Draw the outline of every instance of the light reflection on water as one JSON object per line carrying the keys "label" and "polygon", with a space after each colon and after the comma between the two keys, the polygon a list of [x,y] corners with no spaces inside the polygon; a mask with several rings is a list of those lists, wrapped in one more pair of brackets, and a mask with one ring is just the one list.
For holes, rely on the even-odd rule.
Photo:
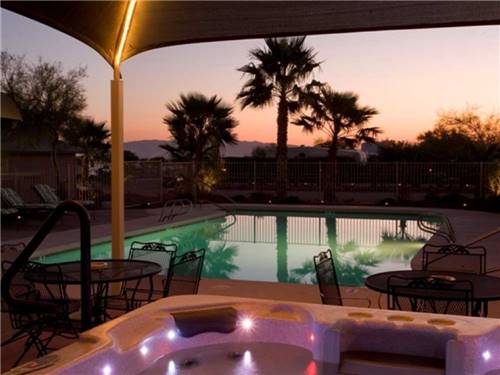
{"label": "light reflection on water", "polygon": [[[396,214],[339,213],[241,212],[234,215],[229,215],[224,218],[205,221],[130,238],[125,241],[125,248],[129,249],[131,241],[177,243],[179,255],[192,249],[207,248],[203,273],[203,277],[299,283],[315,283],[314,268],[312,257],[321,251],[332,249],[340,285],[363,285],[365,277],[374,273],[399,269],[409,269],[411,260],[430,236],[417,227],[417,216]],[[44,262],[61,262],[79,259],[79,249],[40,258]],[[110,258],[110,242],[92,246],[92,259]],[[438,218],[428,217],[429,223],[438,223]]]}

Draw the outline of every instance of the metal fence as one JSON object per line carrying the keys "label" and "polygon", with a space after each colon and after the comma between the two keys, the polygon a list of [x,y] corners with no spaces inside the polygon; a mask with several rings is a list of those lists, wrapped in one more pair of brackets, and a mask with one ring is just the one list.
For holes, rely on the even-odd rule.
{"label": "metal fence", "polygon": [[[466,163],[423,162],[404,163],[400,162],[379,162],[359,163],[341,162],[336,165],[336,173],[331,185],[338,192],[352,192],[392,193],[403,199],[407,198],[412,193],[448,193],[471,194],[477,197],[484,197],[487,192],[487,180],[489,175],[494,169],[495,163],[472,162]],[[268,161],[231,161],[224,163],[224,176],[216,187],[227,190],[258,191],[274,191],[276,182],[276,163]],[[335,168],[332,164],[321,161],[289,161],[288,166],[287,187],[289,192],[316,192],[321,194],[325,184],[323,180],[326,175],[325,170]]]}
{"label": "metal fence", "polygon": [[[342,162],[337,164],[334,185],[336,192],[361,196],[367,193],[393,197],[406,200],[416,199],[417,195],[455,193],[483,199],[488,193],[487,183],[489,175],[495,170],[495,163],[450,163],[426,162],[412,163],[390,162],[350,163]],[[166,201],[191,192],[193,164],[189,162],[145,161],[125,162],[125,199],[128,206]],[[91,199],[103,204],[111,199],[111,176],[109,168],[105,167],[92,171],[87,181],[82,181],[80,167],[60,171],[59,187],[55,175],[52,171],[42,171],[38,173],[2,173],[2,187],[13,187],[27,202],[33,202],[38,200],[33,188],[33,184],[42,183],[55,187],[61,199]],[[276,181],[276,163],[272,161],[226,161],[221,168],[222,172],[214,188],[232,196],[263,192],[274,193]],[[308,194],[316,199],[320,199],[325,186],[324,181],[325,171],[333,166],[323,161],[289,161],[288,166],[287,189],[290,195]]]}

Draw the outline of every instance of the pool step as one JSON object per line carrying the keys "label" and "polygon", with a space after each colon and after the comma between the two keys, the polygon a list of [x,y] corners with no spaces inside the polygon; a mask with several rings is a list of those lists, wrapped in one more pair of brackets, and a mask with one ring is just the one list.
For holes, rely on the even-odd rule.
{"label": "pool step", "polygon": [[440,359],[399,354],[358,351],[350,351],[342,353],[341,358],[341,364],[339,370],[340,374],[349,375],[363,374],[376,375],[445,375],[445,361]]}

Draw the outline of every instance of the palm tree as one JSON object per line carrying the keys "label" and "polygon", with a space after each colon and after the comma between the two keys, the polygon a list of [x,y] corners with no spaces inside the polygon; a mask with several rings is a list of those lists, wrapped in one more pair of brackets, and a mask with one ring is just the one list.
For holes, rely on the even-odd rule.
{"label": "palm tree", "polygon": [[223,104],[221,99],[215,95],[209,98],[199,93],[192,93],[185,95],[181,95],[179,101],[167,103],[166,107],[170,113],[162,120],[167,126],[176,144],[166,144],[159,146],[166,150],[178,161],[194,161],[193,182],[193,195],[196,195],[197,187],[204,165],[204,161],[209,160],[218,165],[220,157],[220,147],[229,144],[235,144],[237,140],[233,130],[239,123],[232,117],[233,107]]}
{"label": "palm tree", "polygon": [[111,134],[107,128],[105,122],[96,122],[91,118],[81,118],[79,117],[72,120],[67,127],[64,128],[62,132],[63,138],[70,144],[80,149],[80,151],[83,155],[81,164],[82,166],[81,179],[85,184],[88,180],[90,166],[96,161],[106,159],[106,154],[110,147],[108,140]]}
{"label": "palm tree", "polygon": [[288,116],[297,112],[301,106],[300,96],[301,89],[299,85],[303,84],[320,65],[312,48],[306,47],[304,43],[305,37],[295,38],[271,38],[265,39],[266,47],[250,50],[250,63],[238,69],[242,73],[249,77],[237,97],[240,101],[242,109],[249,107],[261,108],[270,105],[274,102],[278,102],[277,128],[277,169],[276,192],[279,199],[284,199],[286,195]]}
{"label": "palm tree", "polygon": [[358,95],[351,92],[336,92],[327,84],[312,85],[310,91],[305,94],[305,102],[310,111],[302,114],[293,124],[302,126],[304,131],[309,132],[320,130],[327,134],[328,156],[329,167],[324,168],[324,198],[328,203],[335,200],[335,185],[337,156],[338,145],[345,145],[353,148],[362,141],[374,142],[375,138],[382,131],[377,127],[365,127],[372,117],[378,113],[375,108],[358,105]]}
{"label": "palm tree", "polygon": [[278,282],[289,282],[287,254],[288,250],[288,240],[287,236],[288,226],[288,217],[285,215],[281,215],[277,214],[276,217],[276,236],[277,240],[276,244],[277,248],[277,278]]}

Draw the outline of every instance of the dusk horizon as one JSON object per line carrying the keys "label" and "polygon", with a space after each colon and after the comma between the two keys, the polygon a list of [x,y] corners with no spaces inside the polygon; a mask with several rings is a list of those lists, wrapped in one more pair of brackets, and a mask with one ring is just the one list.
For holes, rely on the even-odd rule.
{"label": "dusk horizon", "polygon": [[[380,127],[383,132],[378,138],[412,141],[421,133],[432,128],[440,111],[455,110],[459,111],[471,106],[477,107],[482,115],[499,112],[500,62],[499,52],[500,30],[499,26],[470,27],[372,32],[308,36],[305,43],[313,48],[322,64],[320,72],[315,74],[314,78],[328,83],[337,91],[352,91],[358,94],[360,104],[376,108],[379,113],[370,121],[370,125]],[[164,104],[177,100],[181,94],[199,92],[207,96],[217,95],[234,108],[234,116],[240,125],[234,130],[239,140],[276,143],[276,105],[260,109],[248,108],[242,111],[240,105],[235,99],[245,80],[237,69],[249,62],[249,49],[265,46],[263,39],[253,39],[174,46],[146,52],[123,63],[122,72],[125,85],[125,141],[169,139],[168,129],[161,119],[168,113]],[[86,65],[88,75],[84,80],[88,105],[83,114],[109,124],[109,83],[112,71],[108,65],[97,53],[71,37],[36,22],[2,9],[2,50],[25,56],[28,62],[36,62],[39,57],[48,62],[61,61],[65,70]],[[299,127],[289,124],[289,144],[312,145],[322,133],[304,134]],[[481,63],[482,69],[475,69]]]}

